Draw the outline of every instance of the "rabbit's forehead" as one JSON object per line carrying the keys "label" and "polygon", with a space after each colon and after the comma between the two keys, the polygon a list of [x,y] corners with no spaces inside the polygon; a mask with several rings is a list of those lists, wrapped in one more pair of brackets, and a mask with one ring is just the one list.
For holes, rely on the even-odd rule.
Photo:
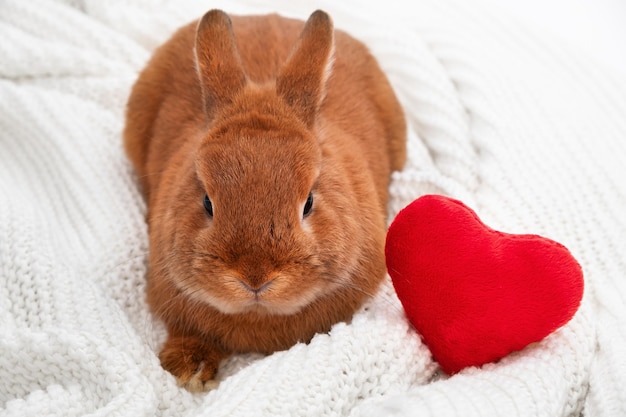
{"label": "rabbit's forehead", "polygon": [[201,181],[206,183],[207,188],[215,188],[215,190],[245,190],[260,189],[268,192],[274,189],[280,190],[287,187],[299,194],[307,194],[319,174],[321,159],[320,150],[316,143],[305,138],[277,134],[273,133],[265,135],[244,135],[225,141],[208,142],[202,146],[197,163],[197,171]]}

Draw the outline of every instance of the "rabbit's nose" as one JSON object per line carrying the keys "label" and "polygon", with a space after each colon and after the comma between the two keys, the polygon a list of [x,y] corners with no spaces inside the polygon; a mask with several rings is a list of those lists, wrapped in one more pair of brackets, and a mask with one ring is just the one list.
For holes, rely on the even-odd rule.
{"label": "rabbit's nose", "polygon": [[272,285],[273,281],[274,280],[266,281],[267,282],[253,283],[247,282],[243,280],[240,280],[241,285],[248,291],[252,293],[253,295],[257,296],[264,292]]}

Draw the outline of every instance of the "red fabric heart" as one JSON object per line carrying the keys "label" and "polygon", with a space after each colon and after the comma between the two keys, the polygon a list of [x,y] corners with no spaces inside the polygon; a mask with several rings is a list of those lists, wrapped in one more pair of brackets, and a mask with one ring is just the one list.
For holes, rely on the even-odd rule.
{"label": "red fabric heart", "polygon": [[445,372],[453,374],[468,366],[477,366],[498,360],[510,353],[522,349],[531,343],[539,341],[569,321],[579,307],[584,287],[581,267],[566,248],[561,244],[537,235],[517,235],[498,232],[485,225],[472,210],[459,201],[436,195],[426,195],[416,200],[399,213],[389,228],[385,249],[388,271],[407,316]]}

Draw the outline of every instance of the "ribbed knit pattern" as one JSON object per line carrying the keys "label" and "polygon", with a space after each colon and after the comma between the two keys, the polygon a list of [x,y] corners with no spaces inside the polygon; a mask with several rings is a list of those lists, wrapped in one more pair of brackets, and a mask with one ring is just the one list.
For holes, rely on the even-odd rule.
{"label": "ribbed knit pattern", "polygon": [[[305,1],[233,0],[225,4],[191,1],[152,1],[6,0],[0,1],[0,416],[398,416],[626,416],[626,166],[626,82],[558,42],[527,30],[503,13],[464,0],[419,0],[409,10],[402,1]],[[329,333],[270,356],[242,355],[223,364],[220,388],[207,394],[189,394],[159,365],[157,354],[166,334],[162,325],[151,317],[144,298],[147,245],[144,202],[121,146],[124,110],[130,87],[154,49],[177,28],[214,6],[236,13],[279,12],[304,19],[317,7],[330,12],[336,24],[366,42],[382,64],[404,106],[409,125],[409,160],[404,172],[396,173],[391,187],[390,217],[422,193],[442,193],[465,201],[490,226],[507,232],[540,234],[566,244],[583,267],[587,287],[581,308],[572,321],[543,341],[493,364],[466,370],[451,378],[439,373],[427,349],[407,321],[389,283],[348,323],[337,324]]]}

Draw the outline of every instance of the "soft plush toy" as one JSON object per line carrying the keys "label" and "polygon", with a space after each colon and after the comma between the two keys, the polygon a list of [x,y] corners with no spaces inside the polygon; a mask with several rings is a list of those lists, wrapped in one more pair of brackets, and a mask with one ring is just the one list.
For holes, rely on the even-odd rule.
{"label": "soft plush toy", "polygon": [[436,361],[446,373],[453,374],[469,366],[478,366],[495,361],[534,342],[539,341],[569,321],[579,307],[583,292],[583,277],[581,267],[566,248],[561,244],[537,235],[517,235],[498,232],[485,225],[472,210],[459,201],[437,195],[426,195],[416,200],[399,213],[389,228],[386,246],[387,267],[396,291],[410,321],[421,335]]}

